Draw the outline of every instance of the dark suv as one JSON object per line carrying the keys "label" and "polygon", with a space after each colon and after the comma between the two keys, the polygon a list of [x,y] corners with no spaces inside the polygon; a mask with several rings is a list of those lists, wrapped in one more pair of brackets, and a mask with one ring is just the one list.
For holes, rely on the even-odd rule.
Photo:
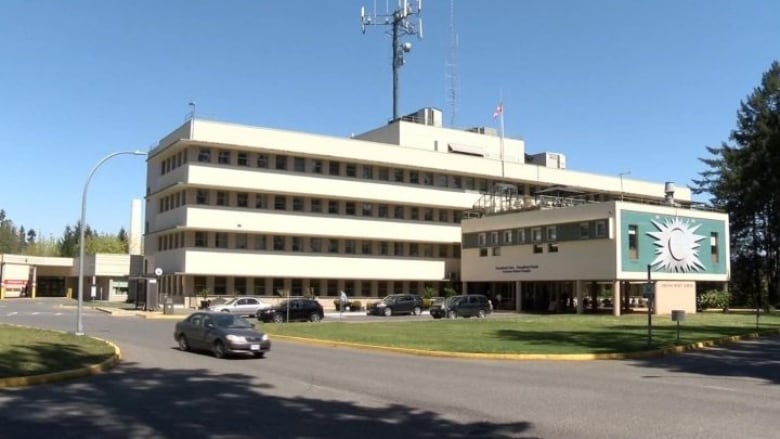
{"label": "dark suv", "polygon": [[293,298],[281,302],[269,308],[258,310],[256,314],[257,319],[264,322],[269,322],[280,323],[286,321],[309,321],[316,322],[321,321],[324,315],[323,308],[317,300],[301,298]]}
{"label": "dark suv", "polygon": [[379,315],[390,316],[396,314],[405,314],[420,315],[422,311],[423,301],[420,295],[413,294],[393,294],[386,297],[380,301],[368,305],[367,310],[367,315]]}
{"label": "dark suv", "polygon": [[483,295],[459,295],[449,297],[442,302],[432,304],[430,311],[431,316],[435,319],[446,317],[453,319],[457,317],[470,317],[475,316],[481,318],[485,317],[492,312],[492,307],[487,297]]}

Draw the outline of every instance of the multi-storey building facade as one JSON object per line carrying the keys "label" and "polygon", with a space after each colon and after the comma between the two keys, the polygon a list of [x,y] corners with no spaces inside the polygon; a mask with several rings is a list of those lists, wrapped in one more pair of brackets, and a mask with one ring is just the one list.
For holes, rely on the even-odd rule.
{"label": "multi-storey building facade", "polygon": [[[548,153],[528,157],[523,140],[502,138],[489,129],[458,130],[442,127],[439,110],[426,109],[359,136],[340,138],[196,119],[190,120],[164,138],[150,152],[148,159],[144,256],[144,273],[162,268],[161,291],[180,298],[193,296],[205,290],[212,294],[312,294],[319,297],[337,296],[342,289],[351,296],[380,297],[395,292],[421,292],[427,285],[440,290],[447,284],[461,290],[461,222],[463,213],[497,185],[511,185],[521,195],[530,196],[545,188],[564,185],[582,188],[588,200],[603,201],[626,195],[658,199],[664,185],[567,170],[563,155]],[[684,203],[690,201],[690,192],[684,189],[677,197]]]}

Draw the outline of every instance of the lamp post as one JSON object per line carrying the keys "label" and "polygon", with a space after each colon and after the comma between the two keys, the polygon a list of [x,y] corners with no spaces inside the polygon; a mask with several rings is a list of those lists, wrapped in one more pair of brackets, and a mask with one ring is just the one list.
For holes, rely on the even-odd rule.
{"label": "lamp post", "polygon": [[623,182],[623,176],[628,175],[632,174],[631,173],[630,171],[625,171],[627,172],[623,172],[619,173],[620,181],[621,201],[625,200],[624,199]]}
{"label": "lamp post", "polygon": [[120,155],[148,155],[143,151],[138,150],[134,151],[124,151],[112,153],[102,158],[91,170],[86,180],[83,190],[82,197],[80,222],[79,255],[78,289],[76,335],[84,335],[82,317],[83,295],[84,273],[85,243],[86,205],[88,187],[92,177],[96,171],[104,162],[113,157]]}

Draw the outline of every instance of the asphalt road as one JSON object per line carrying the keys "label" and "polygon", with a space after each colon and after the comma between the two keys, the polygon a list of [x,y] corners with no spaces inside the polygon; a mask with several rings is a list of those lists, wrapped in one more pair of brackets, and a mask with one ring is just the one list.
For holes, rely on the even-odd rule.
{"label": "asphalt road", "polygon": [[[34,437],[67,438],[489,438],[780,438],[780,336],[697,352],[642,361],[524,362],[447,359],[311,346],[275,341],[267,358],[223,360],[177,350],[172,337],[173,322],[109,316],[89,309],[83,316],[86,333],[116,342],[123,351],[123,362],[112,372],[79,380],[23,389],[0,389],[0,437],[9,439]],[[7,300],[0,303],[0,321],[73,331],[76,310],[57,308],[58,301]]]}

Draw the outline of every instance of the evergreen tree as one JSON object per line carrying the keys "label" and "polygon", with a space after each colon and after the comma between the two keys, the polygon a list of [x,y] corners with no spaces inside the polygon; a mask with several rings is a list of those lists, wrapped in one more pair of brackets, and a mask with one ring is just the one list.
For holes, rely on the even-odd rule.
{"label": "evergreen tree", "polygon": [[737,297],[743,304],[757,299],[775,306],[780,304],[780,174],[776,170],[780,169],[780,64],[776,60],[763,76],[761,83],[740,105],[737,115],[737,127],[729,135],[729,142],[725,142],[718,148],[706,147],[711,157],[700,160],[710,168],[700,173],[701,180],[694,180],[694,193],[709,193],[712,197],[711,204],[729,212],[730,220],[732,263],[732,282]]}

